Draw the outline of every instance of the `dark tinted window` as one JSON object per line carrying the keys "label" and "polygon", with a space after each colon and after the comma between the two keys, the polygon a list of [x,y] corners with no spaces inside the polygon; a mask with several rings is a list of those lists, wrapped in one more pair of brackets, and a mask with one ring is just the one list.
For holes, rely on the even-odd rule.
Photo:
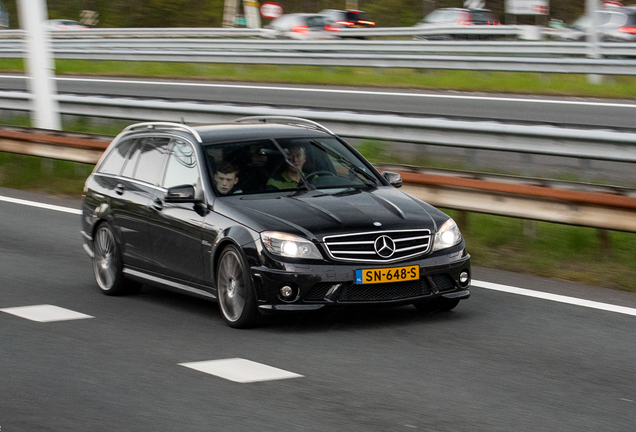
{"label": "dark tinted window", "polygon": [[493,18],[492,14],[487,11],[473,11],[472,14],[472,19],[474,24],[476,25],[489,24],[494,22],[494,18]]}
{"label": "dark tinted window", "polygon": [[98,172],[106,174],[113,174],[118,175],[120,172],[126,160],[126,157],[135,141],[134,139],[132,140],[127,140],[120,142],[114,150],[110,152],[107,157],[101,165]]}
{"label": "dark tinted window", "polygon": [[306,18],[306,25],[309,27],[316,28],[325,26],[325,19],[321,16],[316,15],[318,16],[310,16]]}
{"label": "dark tinted window", "polygon": [[152,184],[158,184],[160,181],[164,165],[168,152],[169,138],[149,137],[141,140],[142,147],[134,175],[135,179]]}
{"label": "dark tinted window", "polygon": [[356,23],[359,20],[366,20],[366,15],[362,12],[357,12],[347,11],[346,14],[346,20]]}

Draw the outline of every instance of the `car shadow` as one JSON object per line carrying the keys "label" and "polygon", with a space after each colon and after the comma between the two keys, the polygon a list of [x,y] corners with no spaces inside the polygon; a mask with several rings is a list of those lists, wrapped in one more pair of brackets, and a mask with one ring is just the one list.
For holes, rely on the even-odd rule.
{"label": "car shadow", "polygon": [[[297,312],[282,312],[264,315],[259,326],[249,331],[277,332],[294,333],[319,332],[356,329],[360,330],[401,326],[407,326],[415,324],[432,324],[467,319],[469,314],[460,303],[455,310],[444,312],[421,312],[411,305],[391,306],[360,305],[343,307],[319,309],[315,311]],[[192,296],[147,285],[144,285],[139,293],[129,298],[189,314],[194,314],[198,317],[207,320],[212,319],[220,325],[226,325],[216,302]]]}

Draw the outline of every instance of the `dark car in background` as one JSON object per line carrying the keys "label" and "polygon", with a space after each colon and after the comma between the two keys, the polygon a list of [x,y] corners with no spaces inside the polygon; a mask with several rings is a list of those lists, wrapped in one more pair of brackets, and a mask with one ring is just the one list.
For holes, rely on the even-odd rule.
{"label": "dark car in background", "polygon": [[[435,10],[429,14],[414,27],[434,29],[444,29],[450,26],[492,25],[500,25],[500,21],[496,20],[491,11],[486,9],[452,8],[441,8]],[[415,36],[414,40],[428,40],[443,39],[441,40],[454,39],[479,38],[479,36],[473,36],[458,34],[445,34],[441,33],[423,36]]]}
{"label": "dark car in background", "polygon": [[[599,40],[605,42],[636,42],[636,7],[627,7],[613,6],[597,10],[597,29]],[[577,19],[574,23],[563,28],[550,29],[546,32],[548,37],[554,40],[565,41],[586,41],[588,35],[593,25],[593,21],[591,16],[586,15]]]}
{"label": "dark car in background", "polygon": [[332,25],[325,20],[324,16],[319,14],[299,13],[287,14],[270,22],[264,29],[263,37],[274,39],[316,40],[325,39],[338,39],[339,28]]}
{"label": "dark car in background", "polygon": [[[403,184],[399,173],[380,173],[351,146],[320,124],[302,119],[274,117],[242,118],[233,123],[194,127],[173,123],[145,123],[129,126],[112,141],[86,182],[82,202],[82,231],[85,251],[90,255],[97,285],[108,296],[135,292],[145,283],[218,301],[223,318],[230,326],[239,328],[257,325],[264,314],[282,311],[305,311],[331,307],[411,304],[423,311],[448,311],[470,295],[471,267],[464,240],[454,220],[439,210],[396,189]],[[221,174],[232,179],[232,190],[217,188]]]}
{"label": "dark car in background", "polygon": [[325,17],[327,22],[333,26],[337,26],[343,28],[365,28],[374,27],[376,23],[368,19],[364,11],[356,10],[341,10],[328,9],[318,12]]}

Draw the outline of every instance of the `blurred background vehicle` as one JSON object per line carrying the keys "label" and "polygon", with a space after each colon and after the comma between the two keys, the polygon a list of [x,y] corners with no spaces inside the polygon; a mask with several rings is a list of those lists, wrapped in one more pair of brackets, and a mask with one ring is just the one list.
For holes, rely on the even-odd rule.
{"label": "blurred background vehicle", "polygon": [[266,30],[263,34],[265,38],[278,39],[313,40],[320,39],[338,39],[339,28],[331,25],[326,21],[324,16],[320,14],[298,13],[287,14],[270,22],[265,28]]}
{"label": "blurred background vehicle", "polygon": [[86,26],[77,21],[65,19],[55,19],[53,20],[47,20],[46,23],[48,27],[52,29],[62,30],[85,29],[90,28]]}
{"label": "blurred background vehicle", "polygon": [[[500,25],[500,23],[494,16],[490,10],[484,9],[454,8],[441,8],[435,10],[426,16],[418,23],[413,27],[420,27],[441,28],[458,25]],[[414,36],[414,40],[432,40],[436,39],[440,40],[457,39],[465,39],[470,37],[465,35],[437,34],[439,35]],[[479,36],[472,36],[472,38],[479,38]]]}
{"label": "blurred background vehicle", "polygon": [[[597,10],[597,29],[599,36],[599,40],[605,42],[632,42],[636,41],[636,6],[613,6]],[[546,30],[546,35],[551,39],[561,41],[585,41],[588,34],[592,26],[592,16],[585,15],[577,19],[573,24],[560,28],[550,28]]]}
{"label": "blurred background vehicle", "polygon": [[374,27],[376,23],[368,19],[364,11],[356,10],[341,10],[328,9],[318,12],[326,18],[326,20],[330,25],[342,28],[365,28]]}

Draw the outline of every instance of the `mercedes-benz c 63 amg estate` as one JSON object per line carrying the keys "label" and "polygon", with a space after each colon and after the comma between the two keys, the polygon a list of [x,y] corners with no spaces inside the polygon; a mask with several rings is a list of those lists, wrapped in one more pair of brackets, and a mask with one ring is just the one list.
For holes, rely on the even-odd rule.
{"label": "mercedes-benz c 63 amg estate", "polygon": [[304,311],[336,306],[412,304],[420,310],[450,310],[470,295],[471,261],[456,223],[441,211],[398,190],[402,182],[398,173],[379,172],[346,142],[318,123],[298,118],[276,117],[247,117],[232,123],[193,127],[175,123],[140,123],[128,127],[112,141],[85,184],[82,208],[82,230],[85,251],[91,256],[97,286],[108,296],[134,292],[145,283],[217,300],[226,323],[237,328],[255,326],[265,314],[280,311]]}

